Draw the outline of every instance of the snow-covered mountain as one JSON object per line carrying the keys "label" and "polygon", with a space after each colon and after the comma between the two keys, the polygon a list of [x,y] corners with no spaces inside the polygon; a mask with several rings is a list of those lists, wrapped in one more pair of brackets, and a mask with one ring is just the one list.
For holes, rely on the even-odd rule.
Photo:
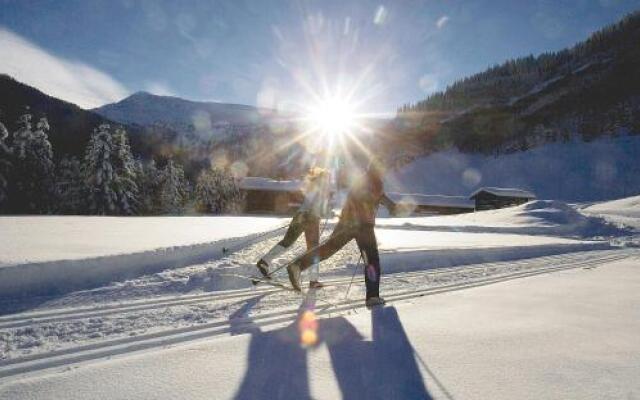
{"label": "snow-covered mountain", "polygon": [[143,92],[138,92],[116,103],[108,104],[92,110],[105,117],[121,123],[143,125],[164,125],[180,132],[218,133],[226,126],[249,125],[257,124],[266,121],[274,115],[274,110],[261,109],[246,105],[193,101],[171,96],[161,96]]}

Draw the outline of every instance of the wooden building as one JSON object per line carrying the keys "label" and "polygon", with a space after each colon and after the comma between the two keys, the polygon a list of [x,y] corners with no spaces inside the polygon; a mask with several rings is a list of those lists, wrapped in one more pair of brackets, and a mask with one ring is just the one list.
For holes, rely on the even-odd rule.
{"label": "wooden building", "polygon": [[482,187],[471,194],[470,199],[475,200],[475,210],[485,210],[496,209],[524,204],[524,203],[537,198],[534,194],[528,191],[519,189],[508,188]]}
{"label": "wooden building", "polygon": [[444,215],[465,213],[474,211],[474,202],[463,196],[426,195],[422,194],[407,194],[390,192],[385,194],[383,200],[383,204],[388,207],[391,215],[396,216],[429,215]]}
{"label": "wooden building", "polygon": [[297,208],[301,205],[304,199],[302,188],[302,181],[293,180],[291,181],[281,181],[260,177],[247,177],[240,180],[239,184],[239,188],[245,195],[244,205],[243,209],[245,213],[268,214],[293,214]]}

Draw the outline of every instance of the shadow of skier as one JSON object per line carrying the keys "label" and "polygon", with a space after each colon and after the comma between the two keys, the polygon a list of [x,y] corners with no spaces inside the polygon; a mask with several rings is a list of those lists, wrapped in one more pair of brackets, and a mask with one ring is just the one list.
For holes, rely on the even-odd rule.
{"label": "shadow of skier", "polygon": [[321,320],[320,335],[328,347],[333,368],[344,399],[364,398],[369,399],[433,399],[426,387],[414,355],[414,350],[406,334],[394,307],[377,307],[372,310],[372,341],[365,341],[353,326],[343,317]]}
{"label": "shadow of skier", "polygon": [[[394,307],[378,307],[372,311],[373,341],[367,341],[345,317],[323,318],[319,320],[318,346],[325,344],[329,351],[332,365],[343,399],[365,398],[370,399],[433,399],[426,387],[414,355],[414,351]],[[298,329],[298,318],[286,327],[264,332],[251,319],[245,318],[248,312],[264,295],[252,299],[230,317],[232,334],[251,334],[247,363],[247,370],[234,399],[238,400],[255,399],[311,399],[309,383],[310,375],[307,364],[307,349],[300,346],[300,337]],[[315,293],[311,291],[299,309],[298,317],[306,310],[313,309],[315,302]]]}
{"label": "shadow of skier", "polygon": [[[307,362],[307,350],[301,347],[299,341],[299,334],[297,324],[298,318],[291,324],[286,327],[266,332],[261,331],[260,327],[252,321],[245,318],[247,312],[265,295],[254,298],[230,317],[232,334],[252,334],[248,352],[247,370],[242,382],[234,398],[238,400],[259,399],[311,399],[309,384]],[[310,306],[308,298],[301,306],[299,310],[299,315]]]}

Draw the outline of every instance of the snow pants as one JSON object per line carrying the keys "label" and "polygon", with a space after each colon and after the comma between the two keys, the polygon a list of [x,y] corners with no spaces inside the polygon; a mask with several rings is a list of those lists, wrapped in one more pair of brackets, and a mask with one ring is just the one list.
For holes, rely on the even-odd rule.
{"label": "snow pants", "polygon": [[304,231],[307,248],[309,250],[318,246],[319,242],[319,230],[320,218],[309,213],[302,212],[300,213],[296,213],[293,218],[283,239],[277,244],[285,248],[292,246]]}
{"label": "snow pants", "polygon": [[[293,245],[304,231],[307,251],[311,251],[317,247],[318,247],[320,234],[319,232],[320,218],[309,213],[303,212],[295,214],[284,237],[277,245],[281,246],[286,249]],[[309,277],[310,281],[319,281],[319,265],[316,261],[312,266]]]}
{"label": "snow pants", "polygon": [[313,250],[308,252],[298,258],[293,262],[299,265],[301,270],[304,270],[314,263],[317,263],[330,257],[338,251],[353,239],[355,239],[363,258],[365,266],[364,270],[366,289],[366,298],[375,297],[379,297],[379,284],[381,273],[379,254],[374,229],[374,224],[362,223],[356,225],[350,226],[346,224],[339,223],[334,230],[329,238],[319,246]]}

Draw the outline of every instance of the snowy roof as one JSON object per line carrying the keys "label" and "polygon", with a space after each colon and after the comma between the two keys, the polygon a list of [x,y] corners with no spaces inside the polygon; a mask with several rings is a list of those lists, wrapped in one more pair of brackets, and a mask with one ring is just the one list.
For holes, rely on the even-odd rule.
{"label": "snowy roof", "polygon": [[303,181],[297,180],[277,180],[261,177],[244,177],[239,184],[239,188],[245,190],[253,190],[276,191],[297,192],[302,190]]}
{"label": "snowy roof", "polygon": [[537,197],[533,193],[525,190],[512,188],[483,187],[473,192],[468,198],[473,198],[482,192],[486,192],[497,196],[506,197],[510,197],[531,199],[535,199]]}
{"label": "snowy roof", "polygon": [[476,206],[474,202],[463,196],[428,195],[420,194],[410,194],[390,192],[386,193],[386,195],[394,204],[409,204],[419,206],[453,207],[460,208],[467,208],[472,209]]}

